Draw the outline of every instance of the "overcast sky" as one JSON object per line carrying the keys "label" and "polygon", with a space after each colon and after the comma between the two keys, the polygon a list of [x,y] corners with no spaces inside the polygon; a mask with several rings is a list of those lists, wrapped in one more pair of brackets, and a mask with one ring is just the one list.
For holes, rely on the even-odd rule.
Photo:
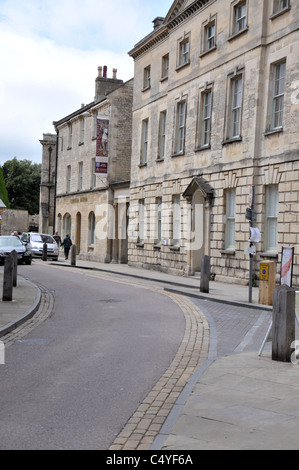
{"label": "overcast sky", "polygon": [[117,78],[126,81],[133,77],[133,59],[127,55],[135,44],[152,31],[152,20],[158,16],[165,16],[172,4],[172,0],[6,0],[0,0],[0,165],[16,156],[19,160],[26,159],[40,164],[42,148],[39,141],[45,133],[56,133],[52,123],[79,109],[82,103],[88,104],[93,101],[95,82],[98,66],[108,65],[108,78],[112,77],[112,68],[118,68]]}

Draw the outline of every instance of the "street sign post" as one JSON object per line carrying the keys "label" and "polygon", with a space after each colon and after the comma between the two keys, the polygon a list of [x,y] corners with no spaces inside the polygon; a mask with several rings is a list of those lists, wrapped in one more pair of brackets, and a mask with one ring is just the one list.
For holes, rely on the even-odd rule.
{"label": "street sign post", "polygon": [[[254,225],[253,223],[256,219],[256,216],[254,211],[255,195],[255,186],[252,185],[250,190],[249,203],[249,207],[246,211],[246,217],[248,221],[249,219],[250,224],[250,228],[253,229]],[[251,229],[250,246],[250,252],[251,250],[250,257],[249,278],[249,303],[252,303],[252,296],[253,278],[252,280],[253,274],[253,256],[254,258],[253,249],[254,245],[253,241],[251,241],[252,234],[252,230]]]}

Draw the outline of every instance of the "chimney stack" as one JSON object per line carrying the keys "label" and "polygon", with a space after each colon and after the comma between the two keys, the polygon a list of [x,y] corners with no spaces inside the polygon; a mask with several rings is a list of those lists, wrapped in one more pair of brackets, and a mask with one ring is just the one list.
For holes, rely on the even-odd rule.
{"label": "chimney stack", "polygon": [[95,81],[95,97],[94,101],[97,102],[105,99],[106,95],[121,85],[123,81],[117,79],[117,69],[113,69],[113,78],[108,78],[107,76],[108,66],[98,66],[98,76]]}
{"label": "chimney stack", "polygon": [[156,17],[153,21],[154,26],[154,30],[158,29],[163,23],[164,19],[163,17]]}

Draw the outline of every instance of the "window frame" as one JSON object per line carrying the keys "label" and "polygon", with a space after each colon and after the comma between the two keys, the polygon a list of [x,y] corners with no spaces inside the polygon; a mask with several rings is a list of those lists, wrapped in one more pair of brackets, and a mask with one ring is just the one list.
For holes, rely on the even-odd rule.
{"label": "window frame", "polygon": [[161,75],[161,79],[162,81],[168,79],[169,75],[169,61],[170,57],[169,56],[169,52],[162,57],[162,64]]}
{"label": "window frame", "polygon": [[236,228],[236,188],[228,188],[225,192],[225,206],[226,210],[225,223],[225,250],[228,251],[235,252],[235,244],[236,240],[235,239],[236,231],[235,226]]}
{"label": "window frame", "polygon": [[162,242],[162,197],[158,197],[157,199],[156,197],[156,234],[155,245],[157,246],[161,246]]}
{"label": "window frame", "polygon": [[[176,107],[175,130],[174,149],[173,156],[182,155],[185,153],[185,142],[186,132],[187,110],[187,99],[183,99],[176,103]],[[181,117],[183,119],[181,122]]]}
{"label": "window frame", "polygon": [[82,161],[78,163],[78,191],[82,191],[83,187],[83,161]]}
{"label": "window frame", "polygon": [[[230,31],[230,35],[229,40],[231,40],[247,31],[248,29],[248,0],[236,0],[231,3],[231,10]],[[245,15],[239,17],[238,14],[240,11],[239,9],[243,7],[244,5],[245,7]],[[241,21],[245,24],[241,26],[243,27],[239,27]]]}
{"label": "window frame", "polygon": [[145,91],[151,88],[151,65],[148,66],[144,68],[143,77],[143,90],[141,91]]}
{"label": "window frame", "polygon": [[96,175],[95,171],[96,167],[96,158],[92,158],[91,161],[91,176],[90,185],[91,189],[95,189],[96,187]]}
{"label": "window frame", "polygon": [[149,139],[149,118],[147,118],[142,121],[141,130],[141,141],[140,158],[140,162],[139,166],[143,166],[147,164],[148,151]]}
{"label": "window frame", "polygon": [[[190,33],[184,35],[184,37],[179,39],[178,42],[177,63],[176,71],[178,71],[183,68],[190,64],[191,44],[191,37]],[[188,43],[188,50],[184,50],[184,46],[187,45]]]}
{"label": "window frame", "polygon": [[[196,150],[204,149],[206,148],[210,148],[211,142],[212,117],[213,105],[213,87],[209,85],[205,90],[201,91],[199,100],[199,104],[197,132],[197,139]],[[210,96],[210,102],[208,103],[206,102],[207,96]],[[209,108],[209,115],[205,112]],[[205,137],[209,137],[206,139]]]}
{"label": "window frame", "polygon": [[[225,135],[223,144],[234,142],[242,140],[242,122],[243,110],[244,88],[244,70],[237,70],[233,75],[229,76],[228,81],[228,86],[226,112]],[[236,83],[241,82],[240,91],[236,90]],[[235,132],[234,125],[238,121],[238,133]],[[236,96],[240,95],[240,102],[235,103]],[[236,121],[236,116],[238,114],[239,118]]]}
{"label": "window frame", "polygon": [[67,165],[66,172],[66,192],[68,195],[71,191],[71,165]]}
{"label": "window frame", "polygon": [[[269,130],[272,131],[278,131],[283,129],[284,107],[285,103],[286,79],[286,59],[271,65],[271,81],[272,83],[270,88],[272,96],[271,103],[270,127]],[[283,79],[283,92],[280,91],[280,84]],[[281,67],[284,66],[284,75],[281,74]],[[277,111],[276,108],[277,103],[279,105],[279,109]],[[278,121],[277,123],[276,118],[279,114]],[[276,75],[278,71],[279,75]]]}
{"label": "window frame", "polygon": [[138,230],[139,234],[138,239],[138,244],[139,242],[142,246],[144,244],[145,236],[145,199],[140,199],[139,202],[139,221]]}
{"label": "window frame", "polygon": [[180,195],[174,195],[172,201],[172,246],[175,247],[179,247],[181,242],[181,199]]}
{"label": "window frame", "polygon": [[74,124],[70,123],[68,125],[68,150],[72,149],[73,141],[73,125]]}
{"label": "window frame", "polygon": [[158,151],[157,160],[160,161],[164,160],[165,156],[166,144],[166,132],[167,114],[167,110],[164,110],[160,112],[159,121],[159,126],[158,147]]}
{"label": "window frame", "polygon": [[[270,18],[271,19],[273,19],[290,10],[291,7],[290,0],[273,0],[273,13]],[[285,6],[280,4],[283,2],[287,3],[285,5]]]}
{"label": "window frame", "polygon": [[[279,206],[279,184],[272,184],[265,187],[265,201],[266,199],[265,208],[265,252],[272,253],[278,253],[278,228]],[[275,246],[271,246],[271,239],[273,236],[273,227],[270,226],[273,225],[273,221],[275,225],[274,228],[275,232],[274,236],[275,240]],[[274,194],[275,200],[269,201],[273,196],[274,189],[276,194]]]}

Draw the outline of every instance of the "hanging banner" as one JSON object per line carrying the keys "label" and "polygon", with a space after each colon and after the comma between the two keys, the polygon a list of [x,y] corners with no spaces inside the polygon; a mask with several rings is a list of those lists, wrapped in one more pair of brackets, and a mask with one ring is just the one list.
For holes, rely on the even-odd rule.
{"label": "hanging banner", "polygon": [[108,174],[108,167],[109,149],[108,145],[109,141],[108,137],[109,135],[109,120],[100,118],[97,118],[97,135],[96,150],[95,173],[98,174]]}
{"label": "hanging banner", "polygon": [[281,276],[281,285],[286,285],[292,288],[293,261],[294,255],[294,247],[283,247],[282,252]]}

